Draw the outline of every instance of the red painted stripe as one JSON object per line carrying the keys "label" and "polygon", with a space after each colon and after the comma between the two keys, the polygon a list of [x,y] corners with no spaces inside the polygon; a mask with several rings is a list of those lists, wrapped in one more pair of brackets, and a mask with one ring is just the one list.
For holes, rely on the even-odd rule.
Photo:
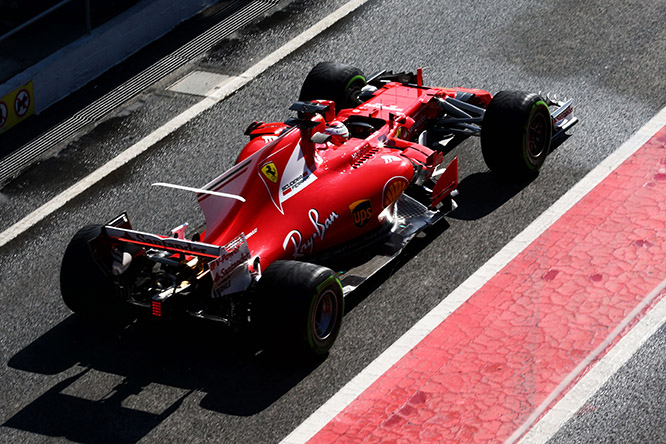
{"label": "red painted stripe", "polygon": [[577,365],[583,361],[666,276],[666,127],[662,129],[555,223],[318,433],[310,442],[316,443],[343,442],[502,442],[511,435]]}

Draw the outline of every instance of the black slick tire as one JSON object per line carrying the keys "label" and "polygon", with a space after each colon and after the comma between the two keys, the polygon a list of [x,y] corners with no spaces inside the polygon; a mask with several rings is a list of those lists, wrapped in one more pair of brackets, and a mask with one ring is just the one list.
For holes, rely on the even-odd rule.
{"label": "black slick tire", "polygon": [[322,100],[332,100],[335,102],[336,112],[342,109],[355,107],[361,103],[359,97],[362,87],[367,83],[361,70],[350,65],[334,62],[321,62],[314,67],[309,73],[305,79],[300,92],[299,101]]}
{"label": "black slick tire", "polygon": [[306,358],[316,358],[326,355],[334,343],[340,330],[344,309],[344,301],[341,284],[333,271],[325,267],[309,263],[287,260],[280,260],[270,265],[264,272],[256,288],[258,328],[267,346],[272,349]]}
{"label": "black slick tire", "polygon": [[90,242],[96,240],[101,234],[103,228],[99,225],[87,225],[79,230],[73,237],[65,251],[61,265],[60,276],[60,284],[63,301],[73,312],[82,316],[92,322],[100,322],[118,325],[129,322],[130,318],[128,313],[117,299],[113,283],[107,274],[100,266],[95,258],[91,249]]}
{"label": "black slick tire", "polygon": [[510,180],[524,180],[535,176],[542,166],[549,152],[552,134],[552,121],[548,106],[544,100],[537,94],[515,91],[502,91],[493,97],[485,112],[481,132],[481,144],[484,160],[489,169],[502,178]]}

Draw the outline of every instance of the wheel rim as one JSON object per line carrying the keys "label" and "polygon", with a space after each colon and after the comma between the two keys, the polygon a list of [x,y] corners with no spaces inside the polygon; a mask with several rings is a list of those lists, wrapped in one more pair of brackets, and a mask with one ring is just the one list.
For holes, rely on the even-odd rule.
{"label": "wheel rim", "polygon": [[338,315],[338,302],[335,293],[329,289],[319,295],[312,310],[312,316],[311,323],[315,339],[319,342],[326,341],[334,331]]}
{"label": "wheel rim", "polygon": [[547,125],[548,123],[545,114],[537,111],[530,121],[527,133],[527,148],[530,158],[535,159],[543,155],[546,146],[547,146],[548,129]]}

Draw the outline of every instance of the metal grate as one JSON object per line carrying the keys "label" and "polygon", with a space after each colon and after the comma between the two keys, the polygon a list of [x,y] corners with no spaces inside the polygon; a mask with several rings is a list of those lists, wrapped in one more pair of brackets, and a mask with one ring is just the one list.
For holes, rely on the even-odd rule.
{"label": "metal grate", "polygon": [[99,119],[119,105],[130,99],[178,68],[206,52],[221,41],[278,5],[278,1],[235,1],[215,15],[218,16],[229,15],[212,27],[184,45],[81,110],[3,159],[0,165],[0,185],[4,183],[18,174],[40,156],[78,131],[88,124]]}
{"label": "metal grate", "polygon": [[406,219],[421,217],[428,214],[429,212],[428,208],[419,202],[409,196],[403,194],[400,198],[396,204],[397,206],[397,212],[399,217]]}

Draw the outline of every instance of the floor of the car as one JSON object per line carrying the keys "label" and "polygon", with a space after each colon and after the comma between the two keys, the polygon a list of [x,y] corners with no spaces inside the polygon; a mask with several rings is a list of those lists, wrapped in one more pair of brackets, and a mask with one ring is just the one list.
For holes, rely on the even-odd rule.
{"label": "floor of the car", "polygon": [[365,281],[388,264],[399,255],[410,240],[417,234],[429,226],[433,225],[444,216],[440,211],[432,211],[419,202],[404,193],[396,203],[393,219],[393,225],[389,234],[383,243],[378,243],[377,251],[372,255],[368,255],[364,261],[344,271],[340,277],[344,295],[346,296],[357,288]]}

